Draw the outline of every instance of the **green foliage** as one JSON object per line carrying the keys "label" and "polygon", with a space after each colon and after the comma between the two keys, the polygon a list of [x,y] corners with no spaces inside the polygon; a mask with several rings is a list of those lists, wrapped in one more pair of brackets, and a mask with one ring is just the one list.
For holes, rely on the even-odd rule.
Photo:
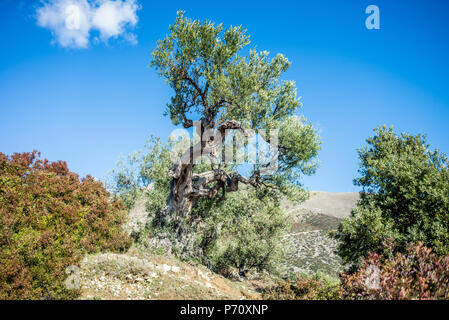
{"label": "green foliage", "polygon": [[343,220],[334,236],[341,241],[338,247],[338,253],[344,260],[347,264],[353,264],[352,267],[356,266],[361,260],[365,256],[371,251],[382,251],[385,240],[389,238],[398,238],[399,234],[395,230],[393,224],[390,219],[384,217],[380,209],[372,205],[366,207],[358,205],[352,212],[352,217]]}
{"label": "green foliage", "polygon": [[281,241],[287,226],[285,217],[278,204],[269,197],[255,190],[249,189],[230,194],[225,201],[213,204],[202,223],[204,230],[198,235],[204,254],[203,260],[212,265],[215,270],[225,274],[231,268],[236,268],[241,276],[245,276],[249,270],[263,270],[274,271],[279,258],[281,258],[283,253]]}
{"label": "green foliage", "polygon": [[349,299],[380,299],[384,300],[413,299],[449,299],[449,256],[441,257],[433,253],[431,249],[427,248],[421,243],[407,245],[404,253],[398,252],[398,248],[390,242],[385,244],[387,253],[383,255],[372,253],[363,261],[360,268],[355,273],[342,275],[341,280],[342,293],[344,298]]}
{"label": "green foliage", "polygon": [[137,151],[129,155],[126,159],[122,159],[112,171],[107,184],[109,190],[120,198],[129,210],[133,207],[137,199],[143,196],[142,190],[147,188],[153,191],[145,195],[148,199],[147,205],[149,212],[159,212],[165,205],[170,188],[169,185],[170,180],[167,173],[172,164],[170,157],[170,152],[173,146],[174,141],[169,141],[166,146],[156,136],[152,136],[146,142],[144,151]]}
{"label": "green foliage", "polygon": [[[168,112],[174,124],[179,124],[185,122],[184,115],[193,107],[197,113],[211,112],[215,115],[219,115],[219,120],[235,120],[240,121],[252,128],[273,127],[273,123],[282,118],[293,115],[300,104],[296,96],[296,89],[293,81],[280,81],[278,77],[290,67],[290,62],[281,53],[271,60],[268,59],[269,53],[265,51],[258,53],[253,49],[248,57],[243,57],[238,55],[241,49],[250,43],[249,38],[241,27],[233,27],[223,30],[223,24],[217,26],[209,21],[202,23],[184,17],[184,12],[179,11],[174,25],[169,27],[170,33],[164,39],[159,41],[157,47],[153,52],[153,60],[151,65],[157,69],[160,75],[166,78],[168,83],[175,91],[175,95],[168,107]],[[273,105],[277,108],[276,113],[270,110]],[[207,90],[198,90],[202,86],[207,86]]]}
{"label": "green foliage", "polygon": [[65,162],[50,162],[38,159],[38,152],[9,155],[0,154],[0,299],[39,299],[44,298],[63,299],[76,297],[79,292],[75,290],[69,290],[64,283],[68,275],[66,271],[69,266],[76,265],[84,254],[96,252],[100,250],[122,250],[130,244],[129,240],[120,227],[126,215],[119,200],[111,199],[101,183],[88,176],[80,180],[78,175],[69,171]]}
{"label": "green foliage", "polygon": [[[176,91],[167,111],[175,125],[185,121],[183,114],[193,108],[199,113],[204,112],[205,104],[207,102],[211,105],[217,104],[215,108],[219,108],[221,96],[220,92],[227,91],[229,84],[226,77],[227,69],[232,67],[236,58],[236,53],[243,47],[249,43],[249,39],[240,27],[232,27],[223,32],[223,25],[216,26],[208,20],[202,24],[198,21],[193,21],[185,18],[180,10],[174,25],[169,27],[170,34],[158,42],[158,46],[153,52],[153,60],[151,64],[158,70],[159,74],[167,79],[167,83]],[[199,93],[198,86],[204,83],[208,80],[210,91],[208,97],[211,101],[206,101]]]}
{"label": "green foliage", "polygon": [[336,300],[341,299],[339,283],[338,279],[334,279],[322,274],[318,273],[311,276],[305,275],[300,275],[295,279],[284,279],[279,281],[274,285],[267,288],[263,291],[263,298],[269,300]]}
{"label": "green foliage", "polygon": [[136,152],[129,155],[125,158],[120,159],[116,166],[109,175],[110,180],[105,183],[110,192],[119,197],[127,210],[131,209],[141,194],[141,189],[145,186],[147,181],[144,179],[144,175],[140,172],[140,152]]}
{"label": "green foliage", "polygon": [[[321,148],[321,144],[320,139],[312,125],[303,117],[292,116],[284,120],[279,126],[279,145],[280,147],[278,161],[278,169],[265,177],[265,181],[270,184],[275,185],[289,200],[301,202],[307,199],[307,193],[301,188],[300,179],[301,174],[306,175],[311,175],[315,173],[318,163],[316,159]],[[260,167],[255,168],[260,170]]]}
{"label": "green foliage", "polygon": [[346,262],[357,265],[370,250],[382,254],[384,241],[393,237],[400,247],[404,250],[406,243],[420,241],[440,255],[449,254],[449,173],[447,157],[436,150],[431,152],[424,136],[403,134],[399,136],[394,133],[392,128],[388,129],[384,126],[375,129],[376,135],[367,140],[369,146],[358,151],[361,164],[359,172],[361,177],[355,180],[355,184],[362,187],[361,199],[350,217],[343,222],[336,234],[336,238],[340,240],[339,254]]}

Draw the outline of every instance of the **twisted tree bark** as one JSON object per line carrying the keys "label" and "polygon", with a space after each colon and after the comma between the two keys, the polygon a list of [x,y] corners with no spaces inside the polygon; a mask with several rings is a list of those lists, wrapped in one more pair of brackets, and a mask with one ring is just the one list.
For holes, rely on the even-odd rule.
{"label": "twisted tree bark", "polygon": [[217,169],[197,174],[193,174],[194,161],[202,156],[215,158],[222,147],[222,142],[230,130],[240,130],[246,137],[249,133],[236,121],[226,121],[214,128],[209,128],[202,123],[197,128],[197,132],[200,133],[201,141],[194,145],[184,152],[180,158],[173,166],[168,173],[172,178],[170,186],[171,188],[167,204],[162,213],[164,222],[174,222],[179,239],[182,238],[185,228],[183,222],[188,216],[191,211],[192,206],[200,199],[206,197],[211,199],[217,196],[218,192],[222,191],[221,199],[224,199],[226,192],[238,191],[239,183],[250,184],[254,186],[258,186],[258,177],[256,173],[250,178],[243,177],[237,172],[233,172],[229,174],[223,169],[226,164],[222,162]]}

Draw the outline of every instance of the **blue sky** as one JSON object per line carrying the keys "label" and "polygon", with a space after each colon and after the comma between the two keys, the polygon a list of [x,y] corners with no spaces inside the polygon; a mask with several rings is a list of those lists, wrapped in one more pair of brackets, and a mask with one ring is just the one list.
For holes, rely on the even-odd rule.
{"label": "blue sky", "polygon": [[[338,191],[342,192],[359,190],[351,184],[357,173],[358,163],[356,149],[365,145],[365,139],[372,134],[372,129],[381,124],[393,125],[398,132],[426,133],[431,145],[449,154],[449,61],[449,1],[422,1],[339,0],[319,1],[190,1],[139,1],[140,9],[135,12],[138,19],[117,32],[100,23],[89,32],[86,48],[63,47],[44,22],[38,23],[38,10],[43,7],[40,1],[1,0],[0,5],[0,29],[2,44],[0,63],[0,152],[8,154],[38,149],[49,160],[67,160],[70,169],[82,175],[91,174],[101,179],[112,169],[120,157],[141,148],[151,133],[166,139],[174,128],[163,113],[171,91],[148,65],[157,40],[165,36],[179,9],[186,10],[186,16],[196,19],[208,19],[228,25],[243,25],[251,36],[251,47],[285,55],[293,62],[284,79],[295,80],[304,105],[301,111],[318,129],[323,141],[319,169],[315,175],[304,179],[305,186],[311,190]],[[365,8],[372,3],[380,8],[380,30],[368,30],[365,26]]]}

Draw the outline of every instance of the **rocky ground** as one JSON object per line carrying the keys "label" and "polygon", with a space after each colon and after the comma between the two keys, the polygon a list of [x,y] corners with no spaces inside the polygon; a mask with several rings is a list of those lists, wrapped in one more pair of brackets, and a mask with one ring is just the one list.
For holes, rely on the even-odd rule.
{"label": "rocky ground", "polygon": [[79,272],[79,278],[82,291],[81,299],[100,299],[113,300],[118,299],[122,300],[131,299],[135,300],[146,299],[224,299],[228,300],[259,299],[260,295],[257,291],[256,281],[232,281],[212,272],[203,266],[182,262],[174,258],[146,254],[133,247],[126,254],[100,254],[88,256],[82,261]]}

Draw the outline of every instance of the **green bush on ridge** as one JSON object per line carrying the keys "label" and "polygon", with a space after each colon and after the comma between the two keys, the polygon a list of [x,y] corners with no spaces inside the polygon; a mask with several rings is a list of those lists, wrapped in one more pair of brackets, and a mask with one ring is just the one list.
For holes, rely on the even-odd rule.
{"label": "green bush on ridge", "polygon": [[439,255],[449,255],[449,163],[445,155],[436,150],[430,150],[425,137],[421,135],[414,136],[407,134],[396,135],[391,128],[384,127],[375,128],[376,136],[367,139],[368,147],[359,150],[360,166],[360,177],[355,180],[355,185],[362,187],[361,199],[353,211],[352,216],[344,220],[335,235],[340,242],[338,252],[345,262],[356,268],[367,255],[371,252],[382,254],[387,250],[383,243],[392,237],[396,243],[396,250],[404,251],[409,243],[421,242]]}

